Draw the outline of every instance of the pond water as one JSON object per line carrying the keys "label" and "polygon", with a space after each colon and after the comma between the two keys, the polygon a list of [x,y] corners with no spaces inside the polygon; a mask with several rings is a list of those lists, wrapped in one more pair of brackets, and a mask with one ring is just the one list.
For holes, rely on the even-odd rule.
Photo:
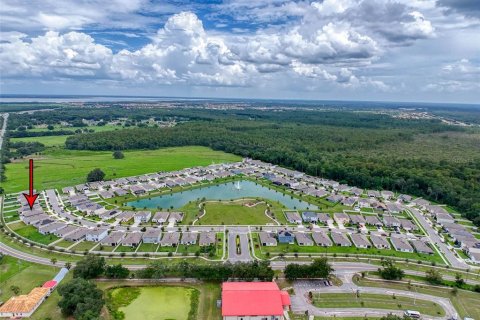
{"label": "pond water", "polygon": [[245,180],[237,182],[231,182],[205,187],[188,190],[167,195],[160,196],[128,202],[126,205],[138,208],[161,208],[166,209],[172,207],[176,209],[181,208],[189,202],[204,198],[208,200],[227,200],[252,197],[258,197],[279,202],[289,209],[293,209],[306,210],[306,209],[317,210],[318,207],[309,203],[273,190],[251,181]]}

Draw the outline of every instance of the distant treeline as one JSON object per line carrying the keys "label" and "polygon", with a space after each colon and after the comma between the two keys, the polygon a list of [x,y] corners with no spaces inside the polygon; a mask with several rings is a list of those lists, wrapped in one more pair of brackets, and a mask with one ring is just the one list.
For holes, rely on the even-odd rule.
{"label": "distant treeline", "polygon": [[70,130],[55,130],[49,131],[51,130],[47,131],[38,131],[40,132],[34,131],[10,131],[10,135],[9,133],[10,138],[14,138],[33,137],[52,136],[71,135],[75,134],[75,132]]}
{"label": "distant treeline", "polygon": [[[85,150],[109,150],[152,149],[175,146],[199,145],[292,168],[309,174],[337,180],[344,183],[365,188],[378,189],[386,189],[410,194],[454,206],[468,218],[474,220],[479,226],[480,192],[480,158],[470,162],[438,161],[433,157],[429,159],[406,159],[400,150],[387,154],[383,151],[383,147],[412,141],[416,135],[423,133],[434,133],[453,130],[464,131],[461,127],[443,125],[434,121],[412,121],[387,119],[380,115],[369,115],[374,121],[359,120],[368,116],[351,113],[338,113],[326,116],[328,125],[314,123],[321,122],[318,115],[291,112],[281,115],[264,115],[278,120],[268,121],[259,118],[252,120],[257,113],[250,114],[249,120],[239,116],[225,116],[224,112],[217,112],[215,120],[191,121],[169,128],[143,128],[77,135],[67,138],[66,147],[70,149]],[[330,124],[334,122],[342,122],[338,127]],[[340,117],[340,120],[330,120],[331,117]],[[369,156],[364,156],[367,149]]]}

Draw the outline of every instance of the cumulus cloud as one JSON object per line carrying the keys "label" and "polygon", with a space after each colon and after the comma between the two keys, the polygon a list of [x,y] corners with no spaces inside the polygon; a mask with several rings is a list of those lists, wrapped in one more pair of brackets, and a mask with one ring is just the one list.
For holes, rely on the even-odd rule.
{"label": "cumulus cloud", "polygon": [[425,90],[443,91],[450,92],[461,91],[480,90],[480,64],[471,62],[467,59],[462,59],[460,60],[451,62],[451,63],[443,65],[438,75],[438,80],[425,86]]}
{"label": "cumulus cloud", "polygon": [[447,13],[451,13],[454,12],[463,14],[466,16],[480,18],[480,6],[478,0],[437,0],[437,6],[441,7],[446,9]]}

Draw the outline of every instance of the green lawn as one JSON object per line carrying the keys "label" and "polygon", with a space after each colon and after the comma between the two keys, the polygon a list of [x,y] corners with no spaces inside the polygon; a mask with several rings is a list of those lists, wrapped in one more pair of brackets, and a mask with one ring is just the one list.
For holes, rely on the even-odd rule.
{"label": "green lawn", "polygon": [[[205,147],[192,146],[188,147],[163,148],[156,150],[124,151],[125,158],[120,160],[113,160],[111,152],[82,151],[53,148],[49,148],[40,158],[35,161],[35,185],[37,189],[60,188],[86,182],[87,173],[97,167],[102,169],[106,174],[105,179],[109,179],[161,171],[171,171],[189,167],[209,165],[213,162],[223,162],[240,161],[240,157],[234,155],[212,150]],[[7,181],[1,184],[7,193],[17,192],[25,189],[25,181],[28,181],[28,161],[25,159],[18,162],[11,163],[6,165]]]}
{"label": "green lawn", "polygon": [[147,320],[169,320],[173,319],[180,320],[187,320],[190,309],[191,301],[191,297],[195,289],[194,288],[167,286],[149,287],[117,288],[112,290],[111,295],[111,299],[114,304],[118,299],[125,300],[128,295],[129,291],[136,290],[140,290],[132,298],[129,304],[119,307],[118,310],[124,314],[124,320],[142,319]]}
{"label": "green lawn", "polygon": [[66,135],[60,135],[58,136],[49,136],[35,137],[13,138],[10,139],[11,142],[39,142],[43,144],[47,147],[60,146],[60,147],[64,145],[66,140],[68,136]]}
{"label": "green lawn", "polygon": [[223,224],[228,225],[264,225],[268,223],[274,223],[272,219],[268,218],[264,213],[266,209],[266,204],[263,203],[253,207],[248,207],[243,204],[250,202],[256,202],[254,201],[224,201],[220,202],[207,202],[205,206],[206,214],[196,223],[199,225],[219,225]]}
{"label": "green lawn", "polygon": [[358,298],[352,293],[322,293],[313,295],[313,304],[318,307],[325,308],[372,308],[379,309],[402,310],[416,310],[423,314],[434,316],[441,316],[445,315],[445,310],[435,302],[417,299],[414,302],[414,299],[410,297],[387,295],[361,293]]}
{"label": "green lawn", "polygon": [[139,248],[137,252],[156,252],[156,250],[158,246],[158,244],[148,243],[142,243]]}
{"label": "green lawn", "polygon": [[47,245],[54,241],[59,239],[60,238],[52,234],[46,235],[44,235],[38,232],[38,231],[35,227],[31,225],[26,225],[22,223],[24,222],[18,222],[20,223],[16,223],[13,225],[17,225],[15,229],[12,228],[15,232],[16,233],[32,241],[43,244]]}

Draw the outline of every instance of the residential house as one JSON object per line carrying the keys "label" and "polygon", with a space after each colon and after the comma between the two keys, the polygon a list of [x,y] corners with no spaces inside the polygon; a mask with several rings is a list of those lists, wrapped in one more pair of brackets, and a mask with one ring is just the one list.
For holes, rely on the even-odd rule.
{"label": "residential house", "polygon": [[344,213],[334,213],[334,219],[337,223],[342,225],[346,224],[350,222],[350,216],[348,214]]}
{"label": "residential house", "polygon": [[274,233],[266,232],[260,232],[259,235],[260,242],[262,246],[277,246],[277,241]]}
{"label": "residential house", "polygon": [[399,220],[401,224],[401,226],[404,230],[409,231],[414,231],[418,230],[418,228],[416,224],[410,220],[408,219],[400,218]]}
{"label": "residential house", "polygon": [[169,215],[170,213],[165,211],[163,212],[156,212],[152,219],[152,222],[160,224],[166,223],[168,220]]}
{"label": "residential house", "polygon": [[323,247],[329,247],[333,245],[332,241],[325,232],[313,232],[312,235],[312,237],[316,244]]}
{"label": "residential house", "polygon": [[184,217],[184,213],[182,212],[170,212],[170,214],[168,220],[168,221],[172,221],[176,223],[178,223],[182,221]]}
{"label": "residential house", "polygon": [[405,238],[401,237],[392,236],[390,239],[393,246],[396,251],[405,252],[414,252],[414,250],[412,247]]}
{"label": "residential house", "polygon": [[411,243],[413,246],[416,252],[420,253],[429,254],[433,254],[434,252],[431,247],[427,245],[424,241],[420,240],[416,239],[418,240],[412,240]]}
{"label": "residential house", "polygon": [[318,217],[317,213],[309,211],[305,211],[303,212],[302,213],[302,220],[306,223],[317,223],[318,221]]}
{"label": "residential house", "polygon": [[100,241],[108,235],[108,229],[106,228],[94,228],[92,229],[88,229],[88,230],[85,236],[87,241],[92,241],[96,242]]}
{"label": "residential house", "polygon": [[151,212],[149,211],[139,211],[134,215],[134,219],[135,223],[145,223],[149,221],[151,217]]}
{"label": "residential house", "polygon": [[401,223],[399,219],[395,217],[388,215],[384,215],[383,218],[384,225],[387,227],[400,227],[401,225]]}
{"label": "residential house", "polygon": [[359,226],[364,226],[366,223],[366,221],[364,217],[360,214],[349,214],[350,222],[351,224]]}
{"label": "residential house", "polygon": [[356,233],[352,234],[350,236],[354,245],[358,248],[362,248],[367,249],[365,248],[370,248],[371,245],[367,238],[364,234]]}
{"label": "residential house", "polygon": [[142,239],[142,233],[140,232],[130,232],[132,233],[127,233],[126,237],[121,241],[121,245],[124,246],[136,247],[141,243]]}
{"label": "residential house", "polygon": [[347,236],[343,233],[337,232],[331,232],[331,236],[334,243],[338,246],[347,247],[351,246],[351,243]]}
{"label": "residential house", "polygon": [[86,233],[87,234],[89,230],[81,227],[79,228],[73,232],[66,235],[64,237],[65,240],[75,242],[81,240],[86,237]]}
{"label": "residential house", "polygon": [[295,211],[284,211],[286,218],[289,223],[301,224],[302,223],[302,219],[299,213]]}
{"label": "residential house", "polygon": [[310,236],[306,233],[299,232],[295,232],[294,234],[298,245],[301,246],[313,246],[314,244],[314,243]]}
{"label": "residential house", "polygon": [[183,245],[194,245],[197,243],[198,233],[194,232],[183,232],[182,235],[180,243]]}
{"label": "residential house", "polygon": [[201,247],[206,246],[214,245],[216,242],[216,233],[214,232],[201,232],[200,235],[199,240],[199,244]]}
{"label": "residential house", "polygon": [[161,230],[157,228],[149,228],[143,233],[142,238],[143,243],[150,243],[157,244],[160,240],[161,234]]}
{"label": "residential house", "polygon": [[383,224],[378,217],[379,216],[373,215],[366,215],[365,217],[366,223],[367,225],[371,225],[374,226],[379,227],[383,226]]}
{"label": "residential house", "polygon": [[319,223],[328,224],[333,224],[333,220],[328,213],[317,213],[317,220]]}
{"label": "residential house", "polygon": [[179,242],[180,238],[180,233],[176,232],[170,232],[164,234],[162,239],[160,240],[160,244],[162,247],[165,246],[177,246]]}
{"label": "residential house", "polygon": [[327,200],[328,201],[333,203],[337,203],[343,200],[344,198],[344,196],[336,194],[333,194],[326,198]]}
{"label": "residential house", "polygon": [[294,244],[295,240],[295,238],[292,232],[286,230],[282,230],[278,232],[278,242],[281,243],[286,244],[284,243],[290,244]]}
{"label": "residential house", "polygon": [[390,245],[387,239],[381,235],[371,234],[370,239],[374,246],[378,249],[390,249]]}
{"label": "residential house", "polygon": [[119,245],[122,240],[125,236],[125,233],[120,231],[114,231],[112,232],[102,239],[101,238],[100,242],[102,245],[115,246]]}

